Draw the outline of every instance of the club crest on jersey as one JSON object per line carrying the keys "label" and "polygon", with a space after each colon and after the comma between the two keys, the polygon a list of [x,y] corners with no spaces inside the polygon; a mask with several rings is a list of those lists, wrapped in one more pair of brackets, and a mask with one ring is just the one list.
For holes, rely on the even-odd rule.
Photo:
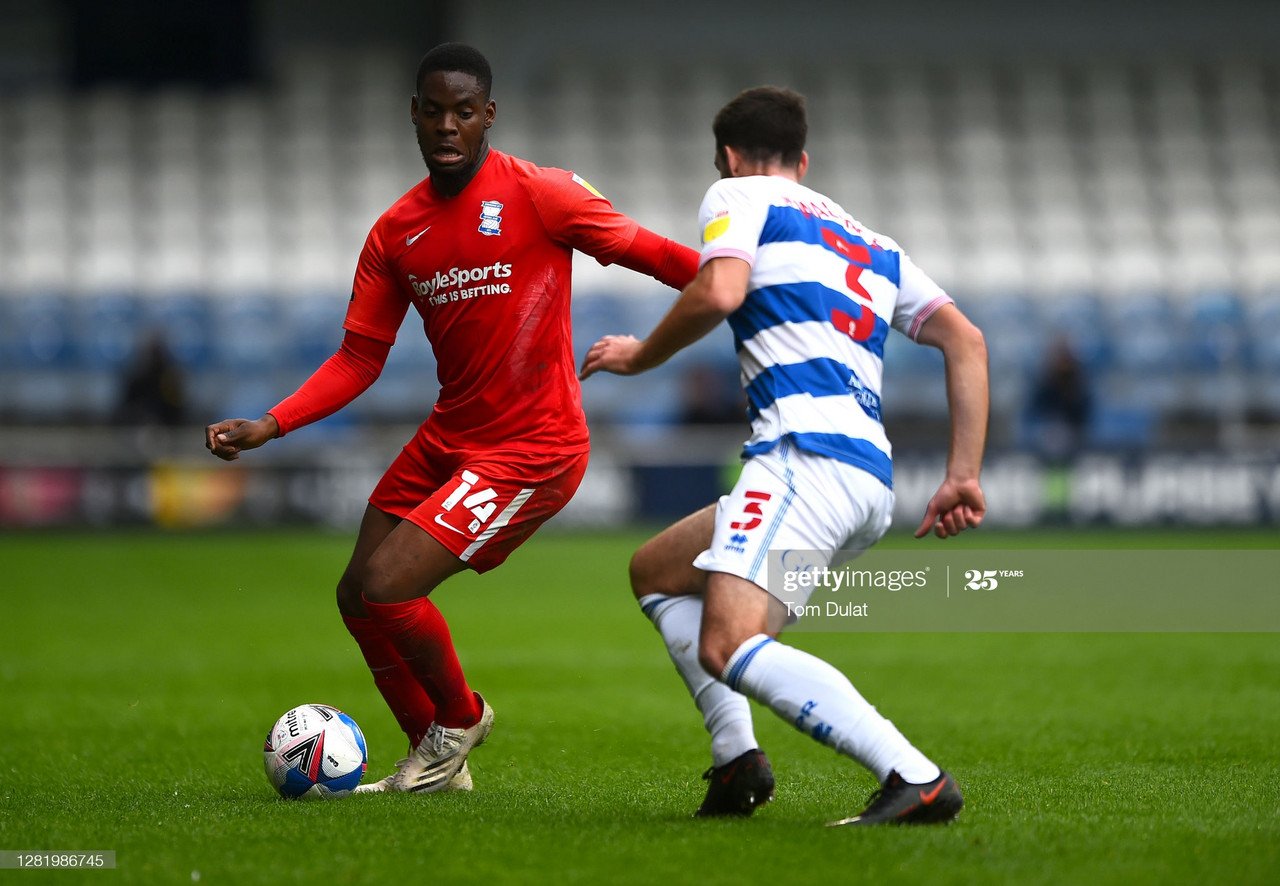
{"label": "club crest on jersey", "polygon": [[481,206],[479,232],[487,236],[497,236],[501,234],[501,213],[504,204],[496,201],[482,201]]}

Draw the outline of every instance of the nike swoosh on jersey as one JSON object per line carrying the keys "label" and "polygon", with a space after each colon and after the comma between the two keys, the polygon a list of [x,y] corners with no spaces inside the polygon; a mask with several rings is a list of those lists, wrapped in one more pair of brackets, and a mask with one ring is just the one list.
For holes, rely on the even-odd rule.
{"label": "nike swoosh on jersey", "polygon": [[409,246],[413,245],[422,235],[429,231],[431,226],[428,226],[417,234],[410,237],[406,237],[406,245]]}

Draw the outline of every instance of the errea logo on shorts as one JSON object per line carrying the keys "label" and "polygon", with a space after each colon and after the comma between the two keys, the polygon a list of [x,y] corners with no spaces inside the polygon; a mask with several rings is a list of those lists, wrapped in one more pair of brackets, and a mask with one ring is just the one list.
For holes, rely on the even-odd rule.
{"label": "errea logo on shorts", "polygon": [[506,294],[511,291],[509,283],[493,283],[471,287],[464,286],[469,283],[505,279],[513,275],[513,264],[497,262],[490,265],[466,269],[455,267],[445,271],[437,271],[430,280],[422,280],[412,274],[408,276],[408,281],[416,296],[424,300],[428,306],[434,307],[449,302],[459,301],[483,295]]}

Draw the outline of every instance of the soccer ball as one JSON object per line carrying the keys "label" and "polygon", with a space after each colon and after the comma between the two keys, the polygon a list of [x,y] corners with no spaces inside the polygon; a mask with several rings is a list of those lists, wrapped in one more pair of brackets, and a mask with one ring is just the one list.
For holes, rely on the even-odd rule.
{"label": "soccer ball", "polygon": [[291,709],[278,719],[268,734],[264,744],[264,763],[268,780],[284,798],[333,798],[347,795],[359,784],[367,768],[367,745],[361,730],[350,716],[333,707],[321,704],[306,704]]}

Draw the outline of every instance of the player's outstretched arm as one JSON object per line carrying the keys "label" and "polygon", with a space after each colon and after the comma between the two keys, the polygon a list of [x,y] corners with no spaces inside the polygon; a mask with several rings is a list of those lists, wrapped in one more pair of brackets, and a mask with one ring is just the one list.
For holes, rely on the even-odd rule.
{"label": "player's outstretched arm", "polygon": [[697,251],[656,234],[640,226],[630,246],[615,260],[618,265],[647,275],[677,290],[683,290],[694,278],[698,271],[698,261],[699,255]]}
{"label": "player's outstretched arm", "polygon": [[257,448],[279,435],[279,426],[274,416],[267,414],[256,420],[230,419],[206,426],[206,446],[212,454],[226,461],[237,460],[241,451]]}
{"label": "player's outstretched arm", "polygon": [[339,350],[328,360],[294,393],[257,420],[231,419],[206,427],[206,447],[216,456],[228,461],[236,459],[241,451],[259,447],[269,440],[333,414],[365,391],[379,376],[389,354],[390,344],[348,331]]}
{"label": "player's outstretched arm", "polygon": [[951,431],[946,477],[930,501],[915,536],[923,537],[931,530],[940,538],[952,537],[967,528],[980,526],[987,506],[979,481],[985,443],[989,410],[989,389],[987,351],[983,334],[953,305],[945,305],[926,321],[917,336],[917,342],[939,348],[944,356]]}
{"label": "player's outstretched arm", "polygon": [[683,291],[671,308],[647,338],[642,341],[630,336],[605,336],[590,347],[578,377],[584,379],[601,370],[621,375],[634,375],[662,364],[678,351],[702,338],[742,304],[745,299],[751,266],[740,258],[718,257],[707,262]]}

